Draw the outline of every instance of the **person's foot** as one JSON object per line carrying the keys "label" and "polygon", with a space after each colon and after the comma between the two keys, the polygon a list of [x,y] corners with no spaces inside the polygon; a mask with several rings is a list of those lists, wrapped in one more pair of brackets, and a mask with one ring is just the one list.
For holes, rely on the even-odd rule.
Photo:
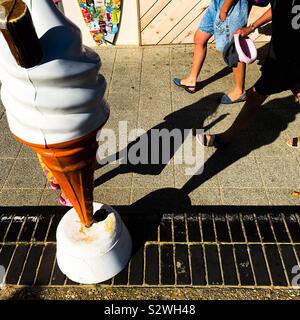
{"label": "person's foot", "polygon": [[293,138],[287,141],[287,145],[293,148],[300,148],[300,137],[293,137]]}
{"label": "person's foot", "polygon": [[186,79],[181,79],[181,84],[185,86],[195,87],[196,85],[196,81],[192,80],[188,79],[190,78],[184,78]]}
{"label": "person's foot", "polygon": [[228,97],[233,101],[237,100],[238,99],[243,95],[245,95],[245,91],[243,92],[239,90],[234,90],[228,93]]}
{"label": "person's foot", "polygon": [[233,91],[227,94],[224,94],[221,98],[221,104],[232,104],[242,102],[246,100],[246,92],[241,93],[240,91]]}
{"label": "person's foot", "polygon": [[175,84],[176,85],[183,88],[188,92],[191,93],[195,93],[196,91],[196,82],[191,80],[187,78],[188,79],[182,79],[174,78],[173,80]]}
{"label": "person's foot", "polygon": [[197,142],[206,147],[213,147],[217,148],[221,147],[226,144],[220,139],[220,135],[211,134],[213,135],[207,134],[197,134],[196,137]]}

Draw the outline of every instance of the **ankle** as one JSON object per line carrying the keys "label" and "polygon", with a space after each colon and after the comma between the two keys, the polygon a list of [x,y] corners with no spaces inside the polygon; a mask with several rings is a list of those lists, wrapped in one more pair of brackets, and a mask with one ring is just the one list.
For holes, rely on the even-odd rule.
{"label": "ankle", "polygon": [[243,88],[242,88],[235,88],[230,92],[237,95],[241,95],[246,92],[245,91]]}

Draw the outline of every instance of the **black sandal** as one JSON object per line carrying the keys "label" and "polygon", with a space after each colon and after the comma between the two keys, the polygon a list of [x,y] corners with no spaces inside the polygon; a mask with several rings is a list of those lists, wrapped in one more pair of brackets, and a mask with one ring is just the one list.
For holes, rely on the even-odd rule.
{"label": "black sandal", "polygon": [[[188,92],[188,93],[193,94],[196,92],[196,86],[188,86],[181,84],[181,80],[177,78],[174,78],[173,81],[175,85],[182,88]],[[190,90],[193,89],[195,90]]]}

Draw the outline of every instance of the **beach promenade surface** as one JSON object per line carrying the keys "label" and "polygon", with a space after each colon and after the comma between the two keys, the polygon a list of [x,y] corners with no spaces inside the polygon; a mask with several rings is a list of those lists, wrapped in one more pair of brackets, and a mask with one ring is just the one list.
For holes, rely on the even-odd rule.
{"label": "beach promenade surface", "polygon": [[[57,203],[59,193],[52,190],[43,176],[35,154],[15,140],[9,130],[4,109],[0,104],[0,262],[6,269],[6,284],[0,291],[0,299],[225,299],[299,299],[300,291],[295,288],[300,261],[300,217],[298,207],[300,197],[292,196],[292,192],[300,190],[300,151],[287,146],[286,141],[291,137],[299,135],[300,108],[289,91],[268,98],[254,122],[238,136],[234,142],[223,150],[204,149],[204,172],[197,176],[186,175],[186,163],[178,164],[172,153],[168,164],[107,164],[95,172],[95,201],[110,204],[118,210],[133,236],[133,256],[127,268],[113,279],[102,284],[87,286],[75,284],[60,273],[55,260],[55,230],[62,215],[68,210]],[[221,55],[211,46],[199,80],[200,91],[192,95],[173,85],[172,79],[188,74],[191,64],[193,51],[192,45],[178,45],[139,48],[131,47],[118,47],[96,48],[102,60],[101,73],[107,80],[106,99],[112,111],[105,128],[116,134],[118,147],[119,121],[126,121],[127,132],[140,128],[149,135],[152,129],[176,129],[192,131],[203,128],[212,133],[218,133],[229,127],[242,107],[241,103],[230,105],[219,105],[218,99],[223,92],[228,92],[233,86],[232,77]],[[267,51],[267,43],[259,46],[259,59],[247,69],[247,88],[254,84],[260,73],[260,68]]]}

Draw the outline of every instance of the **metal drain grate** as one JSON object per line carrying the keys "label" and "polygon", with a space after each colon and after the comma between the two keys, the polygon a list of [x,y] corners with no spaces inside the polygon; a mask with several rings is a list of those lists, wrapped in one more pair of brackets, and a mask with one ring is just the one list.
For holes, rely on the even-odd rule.
{"label": "metal drain grate", "polygon": [[[297,208],[288,207],[284,208],[264,207],[257,212],[257,208],[215,207],[205,208],[198,206],[189,214],[146,214],[126,212],[123,207],[116,207],[121,214],[133,237],[134,249],[132,258],[126,269],[112,279],[102,284],[112,286],[224,286],[247,287],[291,287],[294,275],[292,271],[293,267],[300,264],[300,216]],[[76,285],[61,273],[56,263],[55,253],[56,253],[55,234],[61,215],[52,213],[63,210],[49,207],[50,213],[44,215],[34,214],[7,214],[18,209],[6,208],[0,217],[0,264],[6,268],[6,283],[17,285],[47,285],[51,286],[68,285]],[[19,207],[18,212],[27,211]]]}

